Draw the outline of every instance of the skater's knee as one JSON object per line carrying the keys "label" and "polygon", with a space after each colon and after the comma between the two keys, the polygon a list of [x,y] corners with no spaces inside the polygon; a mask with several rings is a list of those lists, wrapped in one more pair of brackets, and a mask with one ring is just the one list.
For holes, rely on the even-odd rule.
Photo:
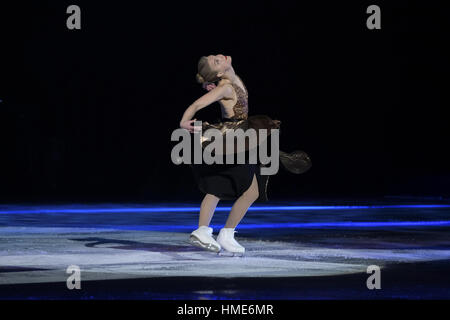
{"label": "skater's knee", "polygon": [[259,191],[257,186],[251,186],[245,193],[246,198],[253,202],[257,200],[259,196]]}
{"label": "skater's knee", "polygon": [[259,197],[259,193],[257,187],[256,190],[252,192],[252,198],[253,202],[257,200]]}
{"label": "skater's knee", "polygon": [[207,199],[212,201],[219,202],[220,200],[221,199],[216,196],[212,194],[206,194],[205,198],[207,198]]}

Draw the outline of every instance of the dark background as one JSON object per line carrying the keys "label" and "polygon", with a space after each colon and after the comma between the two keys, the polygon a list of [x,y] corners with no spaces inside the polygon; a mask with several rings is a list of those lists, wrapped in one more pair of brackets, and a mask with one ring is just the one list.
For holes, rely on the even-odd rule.
{"label": "dark background", "polygon": [[[447,49],[448,35],[444,25],[449,15],[440,2],[426,1],[347,1],[238,2],[222,1],[167,2],[36,1],[1,5],[0,14],[1,33],[0,140],[1,144],[0,201],[104,200],[197,201],[202,198],[188,166],[172,164],[170,135],[177,127],[185,108],[206,92],[195,81],[198,59],[203,55],[223,53],[232,56],[234,69],[248,87],[250,114],[266,114],[282,121],[281,149],[287,151],[302,149],[309,153],[314,167],[304,175],[294,175],[281,168],[269,185],[269,199],[274,200],[338,197],[380,197],[389,195],[450,196],[450,175],[448,154],[449,122],[444,112],[449,108],[448,89],[449,53]],[[71,31],[66,28],[66,7],[72,4],[81,6],[82,30]],[[381,6],[382,30],[366,29],[366,9],[371,3]],[[198,112],[196,118],[209,121],[220,117],[220,106],[216,103]]]}

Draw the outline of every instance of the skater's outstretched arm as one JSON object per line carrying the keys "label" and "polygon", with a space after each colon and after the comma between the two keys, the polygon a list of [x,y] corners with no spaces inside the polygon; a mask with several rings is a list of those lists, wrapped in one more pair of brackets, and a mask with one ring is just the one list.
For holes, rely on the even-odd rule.
{"label": "skater's outstretched arm", "polygon": [[229,99],[233,94],[232,87],[228,84],[220,85],[211,90],[195,101],[186,109],[180,122],[180,127],[184,128],[189,130],[190,120],[193,118],[197,111],[217,101],[224,99],[224,98]]}

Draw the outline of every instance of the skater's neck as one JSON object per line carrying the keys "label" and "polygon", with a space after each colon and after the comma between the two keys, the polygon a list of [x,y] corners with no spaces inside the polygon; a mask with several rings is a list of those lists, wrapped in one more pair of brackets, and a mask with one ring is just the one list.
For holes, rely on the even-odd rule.
{"label": "skater's neck", "polygon": [[228,69],[227,69],[223,76],[221,78],[220,83],[229,83],[236,84],[239,82],[239,78],[236,74],[232,66]]}

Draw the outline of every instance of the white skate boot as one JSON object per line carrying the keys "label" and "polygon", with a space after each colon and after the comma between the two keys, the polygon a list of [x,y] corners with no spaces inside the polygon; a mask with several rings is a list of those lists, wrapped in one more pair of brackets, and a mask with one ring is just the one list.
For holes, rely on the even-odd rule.
{"label": "white skate boot", "polygon": [[221,250],[221,246],[215,240],[212,236],[212,233],[213,229],[209,227],[203,226],[202,226],[192,232],[190,236],[189,242],[194,245],[201,248],[205,249],[209,251],[218,252]]}
{"label": "white skate boot", "polygon": [[242,256],[243,256],[245,252],[245,248],[238,243],[234,238],[234,234],[236,231],[232,228],[222,228],[219,233],[217,237],[217,241],[220,245],[225,251],[220,253],[222,254],[220,255]]}

